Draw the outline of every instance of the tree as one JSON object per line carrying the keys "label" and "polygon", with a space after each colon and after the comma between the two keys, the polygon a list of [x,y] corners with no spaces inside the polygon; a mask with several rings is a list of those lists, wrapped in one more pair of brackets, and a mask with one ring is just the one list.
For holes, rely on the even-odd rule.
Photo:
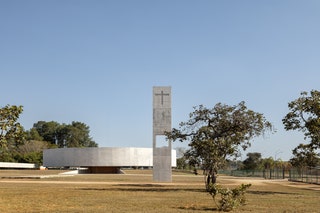
{"label": "tree", "polygon": [[316,90],[312,90],[309,97],[307,92],[302,92],[301,97],[287,104],[290,111],[282,120],[286,130],[296,130],[301,131],[305,134],[305,139],[310,137],[310,149],[320,149],[320,92]]}
{"label": "tree", "polygon": [[248,109],[243,101],[238,104],[239,105],[231,106],[219,103],[211,109],[207,108],[202,105],[194,107],[194,111],[190,113],[189,120],[185,122],[181,122],[178,129],[173,128],[171,132],[166,132],[167,138],[173,141],[179,140],[181,142],[188,141],[190,149],[187,151],[189,158],[198,162],[202,167],[204,172],[207,191],[210,183],[216,183],[217,171],[224,166],[226,159],[238,155],[240,147],[244,150],[251,146],[251,141],[254,137],[259,136],[267,130],[272,130],[272,124],[266,120],[263,115]]}
{"label": "tree", "polygon": [[43,158],[43,150],[51,147],[56,145],[53,145],[47,142],[43,141],[29,140],[31,141],[27,141],[22,145],[18,146],[17,149],[15,156],[15,158],[19,161],[17,162],[26,163],[34,163],[40,165],[42,164]]}
{"label": "tree", "polygon": [[290,164],[291,162],[292,166],[300,168],[311,167],[315,167],[319,165],[320,163],[320,156],[317,154],[315,152],[312,148],[311,150],[309,145],[301,144],[300,143],[293,151],[293,155],[294,155],[290,160]]}
{"label": "tree", "polygon": [[70,125],[65,125],[60,129],[59,146],[60,147],[96,147],[99,145],[93,141],[89,134],[90,133],[89,126],[83,123],[79,122],[72,122],[72,124]]}
{"label": "tree", "polygon": [[307,137],[310,141],[306,144],[301,144],[296,147],[293,151],[294,156],[290,161],[292,165],[300,167],[303,166],[310,166],[315,165],[315,158],[316,160],[318,155],[316,152],[320,147],[320,92],[316,90],[312,90],[309,95],[307,92],[302,92],[300,97],[293,101],[288,103],[289,113],[284,117],[282,121],[287,131],[292,130],[297,130],[303,132],[305,137],[304,138],[306,141]]}
{"label": "tree", "polygon": [[184,147],[178,147],[176,148],[177,158],[177,167],[175,168],[180,169],[182,169],[183,170],[187,168],[188,164],[187,160],[185,156],[185,153],[186,151]]}
{"label": "tree", "polygon": [[243,161],[244,169],[247,170],[251,170],[258,169],[261,164],[262,160],[261,153],[253,152],[255,153],[247,153],[247,158]]}
{"label": "tree", "polygon": [[[34,124],[32,130],[31,128],[30,132],[33,132],[34,135],[33,136],[38,138],[32,138],[32,140],[38,140],[41,139],[37,136],[40,135],[39,136],[43,138],[43,140],[49,142],[53,144],[57,144],[58,142],[58,136],[61,126],[58,122],[52,121],[48,122],[44,121],[38,121],[38,122]],[[38,135],[35,132],[34,134],[34,128],[38,133]]]}
{"label": "tree", "polygon": [[40,141],[44,141],[43,137],[41,136],[40,135],[38,131],[37,132],[36,128],[32,128],[28,131],[26,131],[26,138],[28,141],[31,140]]}
{"label": "tree", "polygon": [[263,169],[273,169],[275,165],[275,160],[271,157],[267,158],[265,158],[261,160],[261,165]]}
{"label": "tree", "polygon": [[94,142],[90,136],[89,126],[83,123],[74,121],[70,124],[60,124],[54,121],[47,122],[43,121],[39,121],[34,124],[32,129],[27,133],[29,140],[41,140],[41,137],[45,141],[49,142],[56,145],[61,148],[64,147],[96,147],[99,145]]}
{"label": "tree", "polygon": [[12,156],[11,158],[10,150],[22,143],[24,142],[24,132],[23,128],[19,122],[18,121],[20,115],[23,111],[23,107],[21,106],[9,105],[4,106],[6,107],[0,108],[0,159],[3,161],[12,161]]}

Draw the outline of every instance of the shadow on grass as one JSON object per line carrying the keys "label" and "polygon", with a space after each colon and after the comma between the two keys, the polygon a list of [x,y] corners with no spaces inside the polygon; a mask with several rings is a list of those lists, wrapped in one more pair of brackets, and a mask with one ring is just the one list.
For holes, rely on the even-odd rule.
{"label": "shadow on grass", "polygon": [[[182,188],[172,187],[164,185],[154,184],[119,184],[115,185],[112,185],[112,187],[104,188],[93,187],[87,188],[80,188],[77,190],[92,191],[117,191],[138,192],[177,192],[181,191],[182,192],[186,191],[191,192],[197,192],[206,193],[206,190],[202,188]],[[289,192],[271,191],[248,191],[245,193],[255,195],[294,195],[298,193],[295,193]]]}
{"label": "shadow on grass", "polygon": [[155,184],[116,184],[118,185],[114,185],[112,186],[117,186],[132,187],[148,187],[146,188],[155,187],[153,188],[160,187],[166,187],[165,185]]}
{"label": "shadow on grass", "polygon": [[144,192],[176,192],[180,191],[197,192],[206,192],[205,189],[195,189],[185,188],[187,189],[181,188],[175,188],[167,187],[162,185],[152,184],[121,184],[117,185],[112,185],[116,187],[104,188],[93,188],[95,187],[87,188],[81,188],[77,190],[97,191],[119,191]]}
{"label": "shadow on grass", "polygon": [[248,194],[259,195],[290,195],[288,194],[292,195],[296,194],[298,193],[295,193],[281,192],[271,191],[249,191],[245,192]]}
{"label": "shadow on grass", "polygon": [[220,211],[216,208],[208,207],[204,207],[190,206],[191,207],[187,206],[185,207],[178,207],[176,208],[180,210],[195,211]]}

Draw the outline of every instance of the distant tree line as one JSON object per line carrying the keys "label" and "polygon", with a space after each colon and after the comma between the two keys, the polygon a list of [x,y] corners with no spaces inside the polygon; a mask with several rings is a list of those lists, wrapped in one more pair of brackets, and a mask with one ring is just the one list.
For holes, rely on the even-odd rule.
{"label": "distant tree line", "polygon": [[[262,154],[258,152],[247,153],[245,160],[242,161],[238,160],[233,160],[227,159],[218,169],[225,170],[249,170],[282,169],[289,169],[293,167],[298,168],[312,168],[320,166],[320,159],[319,154],[304,149],[307,145],[301,145],[301,144],[292,150],[294,156],[288,161],[284,161],[280,159],[276,159],[272,157],[262,158]],[[185,148],[177,147],[177,153],[181,153],[177,159],[177,169],[186,170],[191,170],[196,172],[197,169],[202,169],[202,165],[193,158],[188,158]]]}
{"label": "distant tree line", "polygon": [[39,121],[33,125],[31,129],[25,131],[21,124],[18,121],[20,115],[23,111],[23,106],[13,106],[7,105],[0,109],[0,162],[14,162],[42,164],[43,150],[50,148],[77,147],[97,147],[98,145],[92,138],[90,135],[90,131],[89,126],[81,122],[74,121],[70,124],[61,124],[55,121]]}
{"label": "distant tree line", "polygon": [[255,152],[251,153],[249,153],[248,152],[247,157],[240,165],[238,169],[249,170],[256,170],[275,169],[290,169],[292,166],[293,165],[289,162],[282,161],[281,159],[276,159],[272,157],[264,158],[263,159],[261,153]]}
{"label": "distant tree line", "polygon": [[[283,161],[280,159],[274,159],[273,157],[263,158],[262,159],[262,154],[258,152],[255,152],[251,153],[247,153],[246,157],[243,161],[237,160],[231,160],[227,159],[224,164],[219,168],[222,170],[255,170],[276,169],[290,169],[292,166],[291,161],[287,162]],[[201,169],[201,165],[191,163],[184,155],[181,155],[177,160],[177,169],[187,170],[191,170],[195,171],[197,169]],[[177,152],[181,153],[183,149],[184,148],[178,148]]]}

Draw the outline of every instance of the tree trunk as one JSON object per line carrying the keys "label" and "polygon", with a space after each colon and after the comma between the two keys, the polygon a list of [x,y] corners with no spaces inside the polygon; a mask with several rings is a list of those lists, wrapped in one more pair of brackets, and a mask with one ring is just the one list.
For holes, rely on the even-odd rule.
{"label": "tree trunk", "polygon": [[206,173],[205,180],[206,187],[207,191],[209,189],[209,185],[211,184],[215,184],[216,182],[217,177],[217,173],[212,170],[210,172]]}

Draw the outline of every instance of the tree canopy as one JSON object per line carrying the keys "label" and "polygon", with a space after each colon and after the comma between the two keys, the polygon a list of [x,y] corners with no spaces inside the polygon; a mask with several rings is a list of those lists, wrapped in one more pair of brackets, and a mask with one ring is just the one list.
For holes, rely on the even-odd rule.
{"label": "tree canopy", "polygon": [[243,165],[244,165],[243,169],[247,170],[251,170],[258,169],[262,161],[262,158],[261,153],[255,152],[253,153],[247,153],[247,158],[243,161]]}
{"label": "tree canopy", "polygon": [[286,130],[296,130],[301,131],[305,134],[305,139],[310,137],[310,146],[313,148],[320,148],[320,92],[316,90],[312,90],[309,97],[307,92],[302,92],[299,98],[289,103],[288,107],[290,111],[282,120]]}
{"label": "tree canopy", "polygon": [[303,132],[305,137],[305,140],[309,139],[309,143],[308,141],[307,144],[301,144],[293,150],[294,157],[290,160],[294,165],[298,166],[298,165],[302,166],[303,161],[305,166],[312,165],[317,161],[319,161],[319,157],[316,151],[320,149],[320,92],[316,90],[312,90],[309,95],[308,92],[302,92],[300,97],[295,100],[288,103],[289,113],[284,117],[282,121],[287,131],[292,130],[297,130]]}
{"label": "tree canopy", "polygon": [[319,155],[312,150],[308,144],[300,144],[291,152],[293,153],[293,157],[290,159],[290,163],[295,167],[301,168],[308,167],[315,167],[319,165],[320,165],[320,160]]}
{"label": "tree canopy", "polygon": [[47,122],[43,121],[39,121],[34,124],[32,129],[28,132],[28,136],[30,140],[41,140],[49,142],[58,146],[59,147],[97,147],[98,145],[90,136],[90,131],[89,126],[81,122],[74,121],[70,124],[60,124],[54,121]]}
{"label": "tree canopy", "polygon": [[218,171],[224,164],[227,158],[238,155],[241,147],[244,150],[251,146],[251,141],[254,137],[259,136],[267,130],[273,131],[271,123],[266,120],[263,114],[255,112],[247,108],[245,102],[241,102],[237,105],[231,106],[219,103],[212,108],[207,108],[202,105],[194,107],[194,111],[190,113],[188,122],[180,122],[179,129],[173,128],[171,132],[166,133],[168,139],[174,141],[178,140],[181,142],[188,141],[190,149],[187,152],[188,158],[202,166],[205,172],[206,177],[206,185],[216,182],[216,175]]}
{"label": "tree canopy", "polygon": [[20,115],[23,111],[23,107],[21,106],[9,105],[4,106],[6,107],[0,108],[0,149],[5,149],[9,148],[10,145],[15,145],[23,142],[24,138],[24,132],[23,128],[19,122],[18,121]]}

